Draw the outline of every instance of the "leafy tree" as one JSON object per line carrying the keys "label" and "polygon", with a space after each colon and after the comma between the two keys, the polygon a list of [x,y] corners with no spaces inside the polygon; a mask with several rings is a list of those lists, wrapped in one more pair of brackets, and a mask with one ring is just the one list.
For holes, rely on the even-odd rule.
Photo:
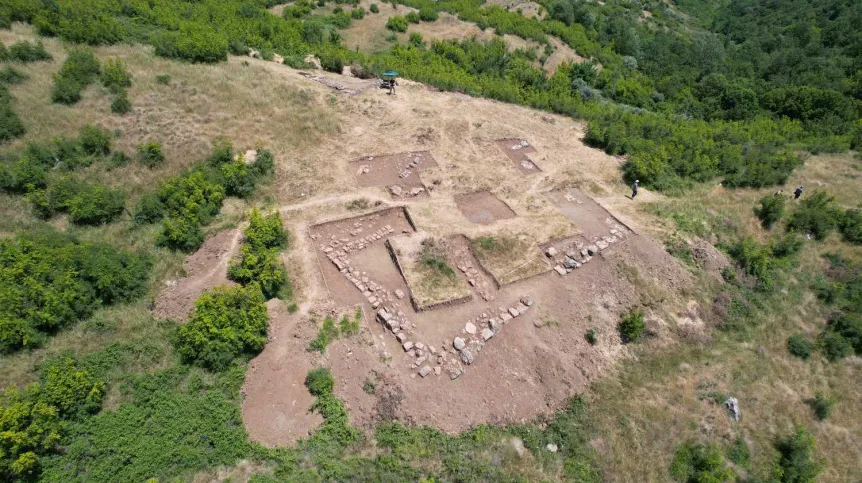
{"label": "leafy tree", "polygon": [[250,216],[249,225],[244,234],[245,242],[256,249],[284,248],[287,243],[287,235],[284,229],[282,220],[278,212],[272,214],[265,217],[255,207]]}
{"label": "leafy tree", "polygon": [[762,226],[768,229],[770,228],[783,217],[786,201],[786,196],[775,194],[773,195],[767,195],[760,199],[759,202],[760,206],[754,209],[755,213],[761,221]]}
{"label": "leafy tree", "polygon": [[0,474],[7,481],[37,477],[39,470],[38,456],[54,450],[60,441],[63,424],[59,418],[57,409],[38,398],[38,386],[32,386],[22,393],[12,387],[0,393],[0,468]]}
{"label": "leafy tree", "polygon": [[278,296],[282,289],[287,286],[288,281],[286,272],[276,250],[262,249],[256,249],[247,244],[241,247],[239,252],[229,267],[228,278],[243,285],[257,284],[267,299]]}
{"label": "leafy tree", "polygon": [[847,209],[839,222],[840,230],[845,240],[850,243],[857,245],[862,245],[862,210],[858,209]]}
{"label": "leafy tree", "polygon": [[66,356],[60,356],[46,362],[40,369],[40,385],[39,398],[57,409],[60,416],[64,418],[74,418],[97,412],[101,408],[103,398],[105,394],[105,381],[96,380],[86,369],[79,370],[76,362],[73,358]]}
{"label": "leafy tree", "polygon": [[268,319],[264,297],[258,286],[253,284],[246,287],[218,287],[202,294],[195,303],[194,311],[188,323],[179,328],[177,336],[177,350],[184,359],[216,371],[224,370],[237,357],[255,355],[263,349],[267,338],[267,329]]}
{"label": "leafy tree", "polygon": [[788,224],[789,229],[805,233],[812,233],[817,240],[823,240],[837,227],[842,217],[842,211],[835,202],[835,197],[823,190],[818,190],[800,202],[799,207],[792,215]]}

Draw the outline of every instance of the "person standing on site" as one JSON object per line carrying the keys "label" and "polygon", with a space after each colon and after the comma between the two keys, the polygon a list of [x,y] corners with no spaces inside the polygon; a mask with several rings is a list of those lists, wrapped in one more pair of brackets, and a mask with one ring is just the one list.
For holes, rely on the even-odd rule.
{"label": "person standing on site", "polygon": [[640,180],[635,180],[635,181],[632,186],[632,192],[631,199],[633,199],[634,200],[638,193],[639,181]]}
{"label": "person standing on site", "polygon": [[803,186],[799,186],[794,192],[794,199],[799,199],[803,193]]}

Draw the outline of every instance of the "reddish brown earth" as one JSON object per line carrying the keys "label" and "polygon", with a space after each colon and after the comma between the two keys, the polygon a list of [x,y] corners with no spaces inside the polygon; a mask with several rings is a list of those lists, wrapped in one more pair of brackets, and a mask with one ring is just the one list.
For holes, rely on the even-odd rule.
{"label": "reddish brown earth", "polygon": [[[541,170],[529,156],[537,152],[533,146],[526,141],[518,139],[503,139],[496,142],[499,147],[507,156],[521,173],[525,175],[541,173]],[[525,146],[522,144],[526,142],[529,144]]]}
{"label": "reddish brown earth", "polygon": [[498,220],[512,218],[516,216],[515,212],[504,202],[496,197],[490,191],[481,191],[479,192],[455,195],[454,199],[459,209],[470,222],[479,224],[488,225]]}
{"label": "reddish brown earth", "polygon": [[220,285],[234,285],[227,278],[227,272],[229,261],[239,247],[242,236],[241,230],[231,229],[222,231],[210,238],[193,254],[186,258],[184,265],[184,270],[187,276],[179,280],[166,282],[166,287],[157,295],[154,306],[154,314],[157,318],[170,319],[180,322],[185,322],[194,306],[194,301],[205,291]]}
{"label": "reddish brown earth", "polygon": [[[430,152],[426,151],[419,152],[408,152],[391,155],[373,156],[364,157],[351,163],[351,167],[354,171],[357,182],[360,187],[375,187],[384,186],[392,199],[409,198],[417,196],[428,196],[427,188],[423,183],[419,173],[424,170],[437,167],[437,164]],[[412,194],[412,190],[420,191]]]}
{"label": "reddish brown earth", "polygon": [[[539,414],[550,414],[565,405],[571,396],[585,391],[590,381],[605,373],[622,347],[615,328],[621,313],[644,302],[645,292],[659,299],[690,285],[690,276],[658,243],[627,231],[625,239],[611,245],[564,278],[551,271],[492,291],[492,300],[477,297],[465,303],[417,313],[409,302],[408,288],[385,246],[385,237],[413,231],[404,209],[397,208],[313,226],[310,232],[323,275],[336,307],[361,304],[365,314],[360,334],[331,343],[323,356],[309,356],[304,350],[315,331],[315,325],[277,325],[274,341],[254,363],[254,371],[248,379],[244,419],[253,439],[271,445],[289,444],[320,422],[318,418],[304,413],[310,399],[301,399],[301,378],[314,365],[330,367],[337,382],[335,394],[345,401],[353,424],[369,428],[381,420],[397,419],[407,423],[429,425],[454,433],[478,424],[521,423],[531,421]],[[608,212],[581,193],[573,192],[584,199],[562,209],[569,216],[586,226],[579,238],[588,241],[610,230]],[[410,342],[424,344],[424,354],[437,353],[417,366],[417,355],[410,352],[375,318],[376,308],[369,302],[369,296],[403,318],[402,331]],[[483,343],[465,331],[467,322],[475,323],[479,332],[487,326],[487,319],[518,305],[526,295],[533,299],[528,311],[504,323],[492,338]],[[387,224],[393,231],[362,249],[344,253],[354,272],[342,271],[327,257],[350,243],[386,229]],[[471,365],[464,364],[452,346],[453,337],[467,338],[476,354]],[[462,238],[464,252],[454,263],[475,262],[479,276],[484,274]],[[600,342],[593,347],[583,337],[590,327],[596,329]],[[363,294],[348,277],[377,288]],[[374,394],[369,394],[362,388],[367,380],[376,383]],[[435,371],[424,377],[417,373],[424,365]],[[452,370],[463,371],[454,380],[449,376]],[[325,251],[336,240],[336,249]],[[398,299],[396,290],[406,294]]]}

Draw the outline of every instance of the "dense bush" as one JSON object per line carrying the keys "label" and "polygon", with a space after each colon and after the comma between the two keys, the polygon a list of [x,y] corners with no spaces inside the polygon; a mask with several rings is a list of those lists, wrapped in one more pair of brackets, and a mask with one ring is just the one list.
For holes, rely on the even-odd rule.
{"label": "dense bush", "polygon": [[858,209],[847,209],[839,222],[839,227],[844,239],[848,242],[857,245],[862,245],[862,210]]}
{"label": "dense bush", "polygon": [[12,107],[12,98],[8,90],[5,85],[0,85],[0,144],[10,141],[23,135],[26,131],[22,122]]}
{"label": "dense bush", "polygon": [[162,164],[165,160],[165,156],[162,149],[161,143],[157,141],[148,141],[137,146],[136,153],[137,162],[149,168],[153,168]]}
{"label": "dense bush", "polygon": [[832,408],[836,402],[834,398],[827,396],[822,392],[818,391],[813,399],[808,401],[817,419],[821,421],[826,420],[831,413]]}
{"label": "dense bush", "polygon": [[645,327],[644,314],[639,311],[633,310],[622,317],[618,327],[621,339],[625,343],[629,343],[638,341],[644,333]]}
{"label": "dense bush", "polygon": [[286,244],[286,235],[283,228],[281,218],[277,212],[266,217],[262,216],[256,208],[251,213],[249,225],[244,234],[244,243],[239,252],[230,265],[228,271],[228,278],[243,285],[254,283],[259,285],[264,295],[267,299],[279,296],[289,296],[289,281],[283,264],[278,255],[279,251]]}
{"label": "dense bush", "polygon": [[30,78],[27,74],[16,69],[11,66],[7,66],[0,70],[0,83],[4,84],[13,85],[22,83]]}
{"label": "dense bush", "polygon": [[389,18],[386,24],[386,28],[393,31],[398,32],[406,32],[408,27],[408,21],[405,17],[396,15]]}
{"label": "dense bush", "polygon": [[116,95],[115,99],[111,102],[111,112],[118,114],[125,114],[131,111],[131,103],[128,97],[128,94],[126,90],[120,90]]}
{"label": "dense bush", "polygon": [[32,479],[38,475],[39,469],[38,456],[55,450],[61,438],[62,424],[58,416],[57,408],[49,405],[39,399],[37,387],[30,387],[23,393],[13,388],[7,389],[0,394],[0,432],[3,436],[0,440],[0,473],[4,480],[10,481]]}
{"label": "dense bush", "polygon": [[194,311],[188,323],[179,327],[176,344],[179,354],[187,361],[218,371],[226,369],[235,358],[242,356],[253,356],[262,350],[267,338],[268,319],[264,297],[257,286],[253,284],[247,287],[218,287],[201,295],[195,303]]}
{"label": "dense bush", "polygon": [[810,196],[801,200],[798,209],[792,213],[788,225],[788,229],[804,233],[812,234],[817,240],[823,240],[837,227],[842,218],[842,211],[835,202],[835,198],[825,191],[817,190]]}
{"label": "dense bush", "polygon": [[305,379],[305,385],[311,394],[318,397],[331,394],[334,387],[334,379],[328,369],[324,368],[318,368],[313,370],[309,371]]}
{"label": "dense bush", "polygon": [[82,91],[98,77],[101,71],[100,65],[91,50],[78,48],[71,51],[54,80],[54,87],[52,91],[52,101],[56,103],[69,104],[75,104],[80,100]]}
{"label": "dense bush", "polygon": [[132,85],[132,78],[125,65],[118,57],[107,61],[101,71],[101,82],[110,90],[115,93],[119,93]]}
{"label": "dense bush", "polygon": [[91,125],[87,125],[80,129],[78,140],[85,154],[92,156],[106,156],[111,153],[112,134],[109,130]]}
{"label": "dense bush", "polygon": [[815,348],[814,343],[809,340],[803,334],[794,334],[788,338],[787,344],[788,350],[791,354],[804,360],[808,359],[812,355]]}
{"label": "dense bush", "polygon": [[11,45],[8,50],[8,58],[15,61],[24,62],[48,61],[52,60],[52,56],[45,50],[41,41],[35,44],[22,40]]}
{"label": "dense bush", "polygon": [[118,251],[107,245],[82,243],[72,238],[52,231],[44,232],[30,232],[0,241],[0,337],[0,350],[7,352],[39,345],[45,336],[90,315],[96,307],[131,300],[142,294],[148,281],[149,263],[146,258],[126,252]]}
{"label": "dense bush", "polygon": [[369,7],[369,10],[373,13],[379,13],[379,9],[376,3],[372,3]]}
{"label": "dense bush", "polygon": [[755,213],[760,220],[763,227],[770,230],[783,216],[786,202],[786,196],[777,193],[772,195],[767,195],[759,200],[759,206],[754,209]]}
{"label": "dense bush", "polygon": [[437,10],[429,6],[425,6],[420,9],[418,14],[421,20],[427,22],[433,22],[437,20],[438,16]]}
{"label": "dense bush", "polygon": [[152,40],[157,55],[170,58],[178,58],[194,62],[209,63],[222,61],[226,60],[229,49],[228,39],[211,27],[208,23],[185,23],[181,24],[179,31],[166,31],[155,35]]}
{"label": "dense bush", "polygon": [[[416,12],[409,12],[405,17],[408,22],[416,24],[420,23],[420,17],[418,13]],[[396,30],[398,29],[394,29],[392,30]],[[388,28],[388,23],[387,26]]]}
{"label": "dense bush", "polygon": [[773,474],[776,480],[783,483],[814,483],[822,470],[822,465],[812,459],[815,441],[808,431],[800,427],[792,434],[779,439],[776,444],[779,455],[778,461],[774,467]]}
{"label": "dense bush", "polygon": [[365,15],[365,9],[361,7],[356,7],[358,8],[354,8],[351,12],[351,17],[354,19],[363,19]]}
{"label": "dense bush", "polygon": [[78,370],[76,361],[72,358],[64,355],[47,361],[40,369],[40,399],[48,404],[57,408],[60,416],[64,418],[77,418],[97,412],[101,407],[105,392],[105,382],[97,380],[88,370]]}
{"label": "dense bush", "polygon": [[760,244],[750,237],[744,237],[731,246],[728,251],[731,256],[743,270],[745,274],[752,276],[756,281],[756,288],[761,291],[766,292],[774,290],[777,280],[777,274],[776,269],[781,266],[785,266],[788,261],[802,246],[801,240],[792,235],[787,235],[768,245]]}
{"label": "dense bush", "polygon": [[717,483],[734,481],[736,474],[728,468],[720,449],[716,447],[690,443],[681,445],[676,452],[670,468],[670,473],[673,481],[684,483]]}
{"label": "dense bush", "polygon": [[58,213],[68,213],[71,221],[76,224],[87,225],[98,225],[112,222],[123,213],[125,202],[125,195],[122,191],[109,189],[103,186],[90,184],[66,177],[53,179],[48,182],[44,190],[36,190],[29,193],[27,197],[37,215],[43,218],[49,218]]}

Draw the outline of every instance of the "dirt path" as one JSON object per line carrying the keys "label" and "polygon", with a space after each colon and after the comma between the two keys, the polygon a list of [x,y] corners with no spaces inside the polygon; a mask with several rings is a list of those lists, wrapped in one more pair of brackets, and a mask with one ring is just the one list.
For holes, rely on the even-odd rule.
{"label": "dirt path", "polygon": [[154,315],[158,318],[171,319],[180,322],[186,322],[196,299],[205,291],[220,285],[233,285],[227,278],[228,263],[238,249],[242,238],[242,229],[231,229],[222,231],[205,241],[201,248],[185,260],[184,267],[187,276],[181,279],[166,282],[166,286],[155,299]]}

